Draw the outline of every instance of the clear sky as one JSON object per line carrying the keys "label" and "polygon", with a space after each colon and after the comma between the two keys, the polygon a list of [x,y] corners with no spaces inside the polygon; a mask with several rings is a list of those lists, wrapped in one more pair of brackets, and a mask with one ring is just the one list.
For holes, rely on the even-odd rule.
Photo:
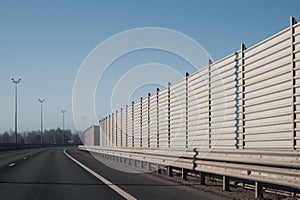
{"label": "clear sky", "polygon": [[[72,94],[73,86],[77,72],[83,61],[92,49],[110,36],[129,29],[145,27],[160,27],[172,29],[188,35],[202,45],[214,61],[224,57],[240,49],[240,43],[244,43],[249,47],[289,26],[289,17],[293,16],[300,22],[300,0],[253,0],[249,1],[231,0],[211,0],[207,1],[195,0],[184,1],[168,0],[155,0],[151,1],[139,0],[91,0],[87,1],[73,0],[53,0],[49,1],[43,0],[0,0],[0,7],[0,133],[14,128],[14,87],[10,78],[22,78],[19,88],[19,131],[38,130],[40,125],[40,105],[37,98],[45,98],[44,109],[44,129],[62,127],[62,118],[61,109],[66,109],[66,128],[74,130],[74,125],[72,115]],[[97,114],[99,118],[109,114],[109,110],[101,109],[101,100],[97,96]],[[144,58],[147,63],[152,62],[151,58],[160,55],[156,52],[150,52],[148,57]],[[124,62],[131,62],[132,56],[128,55]],[[167,55],[163,58],[164,61],[169,59]],[[153,62],[160,61],[155,58]],[[147,51],[142,54],[147,56]],[[122,105],[128,103],[124,101]],[[91,125],[87,122],[86,126]]]}

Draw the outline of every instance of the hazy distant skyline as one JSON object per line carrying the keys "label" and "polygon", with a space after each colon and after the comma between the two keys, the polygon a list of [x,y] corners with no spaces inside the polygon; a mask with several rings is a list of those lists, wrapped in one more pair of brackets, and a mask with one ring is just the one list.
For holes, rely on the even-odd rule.
{"label": "hazy distant skyline", "polygon": [[[244,43],[249,47],[283,29],[289,27],[289,17],[293,16],[300,22],[300,1],[295,0],[277,1],[268,0],[262,1],[196,1],[120,1],[78,1],[66,0],[40,1],[36,0],[20,1],[1,0],[0,5],[0,25],[1,29],[0,38],[0,90],[1,94],[0,105],[0,133],[14,128],[14,86],[10,78],[22,78],[19,88],[19,104],[18,131],[38,130],[40,126],[40,107],[39,98],[45,98],[44,107],[44,129],[62,127],[62,118],[61,109],[66,109],[66,129],[74,130],[74,125],[72,117],[72,95],[73,85],[78,70],[83,61],[90,51],[101,42],[114,34],[134,28],[149,27],[159,27],[173,29],[189,36],[202,45],[214,60],[220,59],[240,49],[240,43]],[[160,56],[159,52],[145,52],[140,56],[138,52],[121,60],[115,64],[122,65],[142,64],[140,62],[159,62],[177,65],[185,65],[168,55]],[[96,96],[98,100],[96,104],[98,118],[103,117],[109,113],[109,109],[101,108],[101,100]],[[85,121],[85,127],[89,126],[91,122]],[[136,64],[134,59],[140,60]]]}

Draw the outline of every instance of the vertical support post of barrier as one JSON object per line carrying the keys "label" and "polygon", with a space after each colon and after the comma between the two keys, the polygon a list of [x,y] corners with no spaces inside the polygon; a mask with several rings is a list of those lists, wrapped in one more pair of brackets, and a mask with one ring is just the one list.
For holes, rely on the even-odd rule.
{"label": "vertical support post of barrier", "polygon": [[240,145],[240,134],[239,136],[240,130],[240,123],[241,125],[240,118],[240,109],[241,111],[240,104],[240,79],[239,56],[239,52],[235,52],[235,148],[238,149],[239,149]]}
{"label": "vertical support post of barrier", "polygon": [[292,199],[297,199],[297,193],[295,189],[292,189],[291,195]]}
{"label": "vertical support post of barrier", "polygon": [[114,122],[114,117],[115,117],[114,113],[112,113],[111,118],[111,127],[112,129],[111,134],[112,146],[114,146],[114,141],[115,143],[114,138],[115,129]]}
{"label": "vertical support post of barrier", "polygon": [[117,138],[118,134],[118,111],[116,111],[115,118],[115,146],[118,146],[118,136]]}
{"label": "vertical support post of barrier", "polygon": [[141,96],[140,101],[140,147],[142,147],[142,136],[143,138],[142,129],[142,120],[143,122],[142,118],[143,114],[142,113],[142,103],[143,99]]}
{"label": "vertical support post of barrier", "polygon": [[168,172],[167,170],[168,173],[168,176],[173,176],[173,170],[172,166],[168,166],[167,168]]}
{"label": "vertical support post of barrier", "polygon": [[109,146],[111,146],[111,115],[109,115],[108,122],[109,127],[108,131],[109,141]]}
{"label": "vertical support post of barrier", "polygon": [[182,179],[187,180],[187,170],[183,168],[182,169]]}
{"label": "vertical support post of barrier", "polygon": [[246,50],[246,46],[243,44],[241,44],[241,89],[242,107],[242,130],[242,134],[241,138],[239,135],[239,139],[242,139],[241,146],[242,149],[246,148],[245,147],[245,67],[244,65],[245,61],[244,51]]}
{"label": "vertical support post of barrier", "polygon": [[169,81],[168,84],[168,148],[170,148],[170,141],[171,137],[170,128],[170,87],[171,83]]}
{"label": "vertical support post of barrier", "polygon": [[124,133],[123,128],[123,108],[121,108],[120,115],[120,146],[123,147],[123,131]]}
{"label": "vertical support post of barrier", "polygon": [[144,168],[144,164],[145,162],[144,161],[140,161],[140,168],[143,169]]}
{"label": "vertical support post of barrier", "polygon": [[295,52],[294,54],[295,48],[295,39],[294,32],[295,34],[294,26],[296,23],[296,21],[294,17],[290,17],[290,25],[291,43],[291,65],[292,83],[292,148],[290,149],[295,150],[296,144],[296,139],[295,141],[296,135],[296,112],[295,114],[296,108],[295,108],[296,106],[295,104],[296,100],[295,94],[296,92],[296,87],[295,89],[296,82],[295,78],[296,74],[295,69]]}
{"label": "vertical support post of barrier", "polygon": [[255,199],[263,199],[263,187],[261,182],[255,182]]}
{"label": "vertical support post of barrier", "polygon": [[125,117],[125,121],[126,123],[125,128],[126,126],[125,135],[125,144],[126,142],[125,146],[128,147],[128,105],[126,105],[126,110],[125,113],[126,111]]}
{"label": "vertical support post of barrier", "polygon": [[208,120],[209,118],[208,131],[209,137],[208,137],[209,139],[208,144],[209,150],[211,147],[211,120],[212,122],[211,117],[212,119],[211,114],[211,99],[212,101],[211,92],[211,66],[212,62],[209,58],[208,65],[208,105],[209,103],[208,108],[209,109],[208,112],[209,117]]}
{"label": "vertical support post of barrier", "polygon": [[105,132],[106,136],[105,145],[107,148],[109,140],[108,137],[108,126],[107,125],[108,121],[108,117],[106,115],[105,122]]}
{"label": "vertical support post of barrier", "polygon": [[199,184],[201,185],[205,185],[206,184],[205,181],[206,177],[206,173],[204,172],[200,172],[200,177]]}
{"label": "vertical support post of barrier", "polygon": [[159,88],[157,88],[156,96],[158,97],[156,97],[157,113],[156,111],[157,117],[157,123],[156,121],[157,125],[157,148],[159,148]]}
{"label": "vertical support post of barrier", "polygon": [[101,119],[99,123],[100,127],[99,128],[99,134],[100,132],[99,138],[99,142],[100,146],[103,146],[104,136],[103,123],[103,119]]}
{"label": "vertical support post of barrier", "polygon": [[131,115],[132,119],[132,124],[131,122],[132,128],[132,142],[131,147],[134,147],[134,101],[132,101],[132,117]]}
{"label": "vertical support post of barrier", "polygon": [[161,171],[160,166],[161,165],[157,164],[156,165],[157,174],[161,174]]}
{"label": "vertical support post of barrier", "polygon": [[148,127],[147,125],[148,131],[147,129],[148,133],[147,136],[148,134],[148,141],[147,139],[148,143],[148,147],[150,147],[150,95],[152,94],[148,93],[148,102],[147,106],[148,104],[147,113],[147,117],[148,115],[147,122]]}
{"label": "vertical support post of barrier", "polygon": [[188,136],[188,80],[189,74],[190,73],[186,72],[185,85],[185,148],[188,148],[189,145],[188,140],[189,139]]}
{"label": "vertical support post of barrier", "polygon": [[103,120],[102,118],[99,122],[99,146],[103,146],[103,143],[102,145],[103,141]]}
{"label": "vertical support post of barrier", "polygon": [[223,190],[225,191],[229,191],[230,187],[229,177],[227,176],[223,176]]}

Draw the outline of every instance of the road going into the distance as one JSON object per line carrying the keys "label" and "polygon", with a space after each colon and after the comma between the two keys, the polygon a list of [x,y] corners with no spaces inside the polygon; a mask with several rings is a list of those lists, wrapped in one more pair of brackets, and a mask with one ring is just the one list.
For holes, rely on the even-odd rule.
{"label": "road going into the distance", "polygon": [[[84,200],[95,199],[125,199],[120,194],[91,174],[84,169],[64,154],[64,148],[46,148],[44,149],[37,149],[13,151],[0,153],[0,200],[8,199],[44,199],[67,199],[80,199]],[[148,174],[132,174],[118,171],[110,168],[102,164],[87,153],[77,150],[77,148],[69,148],[65,151],[71,156],[101,176],[108,180],[119,188],[137,199],[221,199],[223,198],[190,187]]]}

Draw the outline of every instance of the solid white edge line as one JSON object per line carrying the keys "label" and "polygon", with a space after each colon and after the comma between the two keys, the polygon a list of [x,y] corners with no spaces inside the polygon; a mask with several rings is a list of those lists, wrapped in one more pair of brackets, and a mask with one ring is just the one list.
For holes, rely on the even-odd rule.
{"label": "solid white edge line", "polygon": [[137,199],[123,190],[117,186],[115,185],[111,182],[98,174],[83,164],[78,161],[67,153],[65,148],[64,151],[63,151],[65,155],[76,163],[91,174],[108,186],[116,192],[122,196],[126,199],[131,200],[137,200]]}
{"label": "solid white edge line", "polygon": [[14,166],[16,163],[12,163],[8,166],[10,167]]}

